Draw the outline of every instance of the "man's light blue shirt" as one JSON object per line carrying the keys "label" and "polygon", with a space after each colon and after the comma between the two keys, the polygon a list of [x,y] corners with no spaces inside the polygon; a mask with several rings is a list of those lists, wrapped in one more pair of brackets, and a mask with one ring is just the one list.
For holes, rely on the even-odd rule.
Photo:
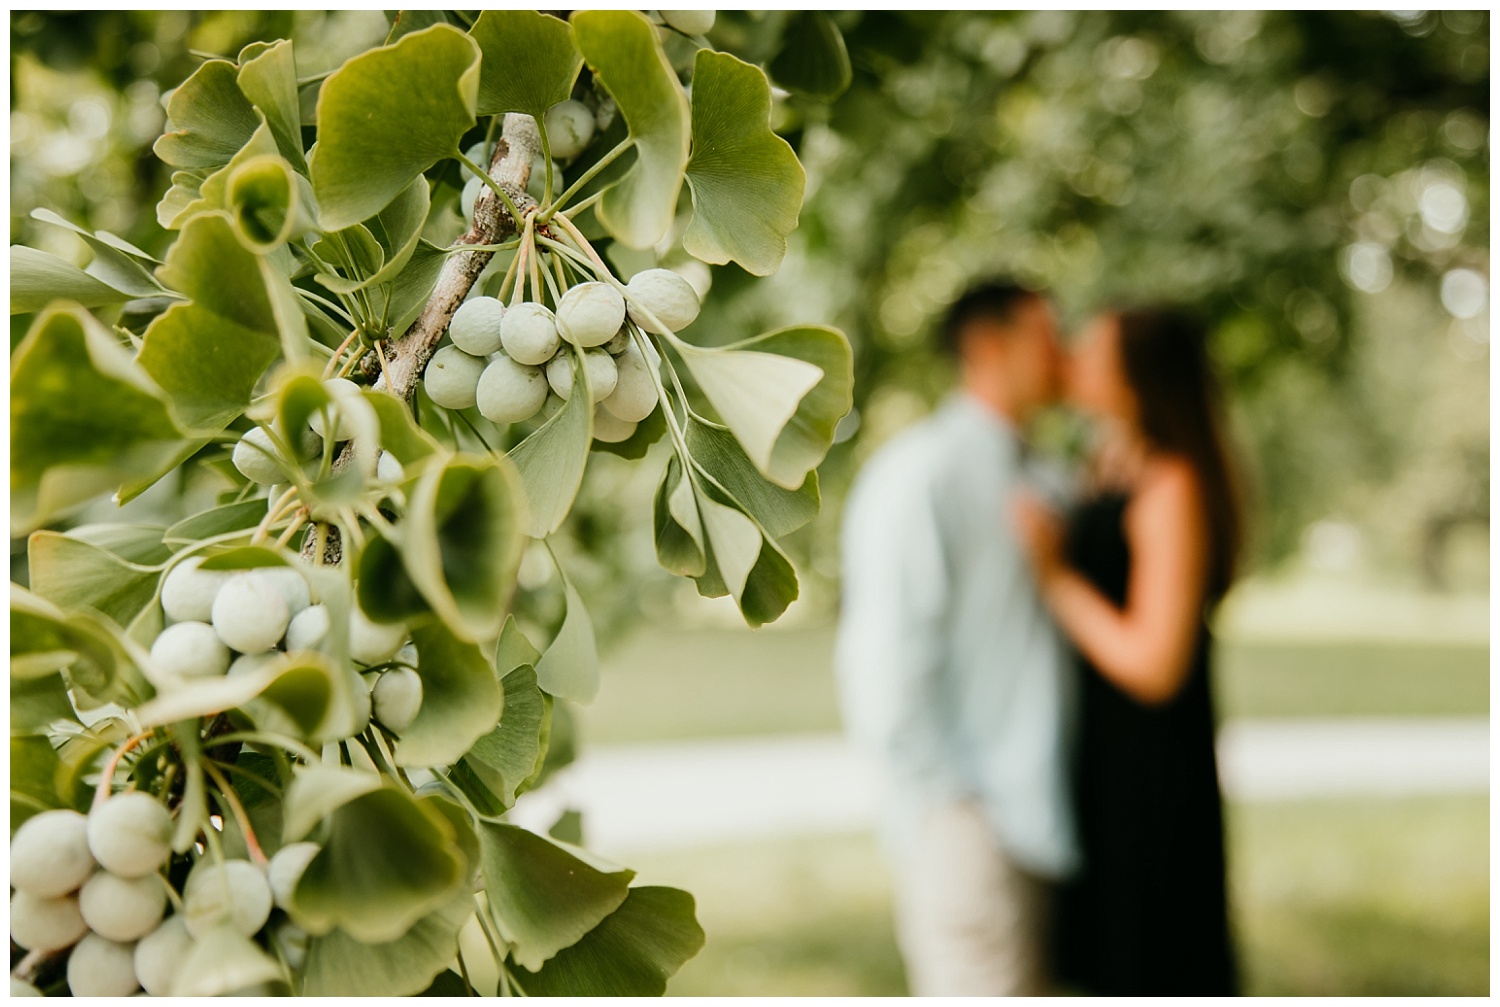
{"label": "man's light blue shirt", "polygon": [[1039,598],[1028,562],[1010,528],[1009,502],[1022,486],[1041,491],[1045,479],[1022,459],[1021,441],[1007,421],[968,394],[960,394],[878,451],[861,472],[846,507],[843,526],[843,608],[835,657],[846,728],[881,763],[891,788],[887,812],[892,840],[901,844],[924,809],[941,800],[978,799],[1007,854],[1035,874],[1056,877],[1070,873],[1079,861],[1067,785],[1066,751],[1072,699],[1064,647]]}

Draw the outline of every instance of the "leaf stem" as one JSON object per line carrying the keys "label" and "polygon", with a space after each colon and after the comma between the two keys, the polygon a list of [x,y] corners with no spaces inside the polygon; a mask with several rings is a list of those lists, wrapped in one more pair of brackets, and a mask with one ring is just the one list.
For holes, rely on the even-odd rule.
{"label": "leaf stem", "polygon": [[264,744],[283,749],[297,756],[312,765],[318,764],[321,760],[319,755],[301,742],[282,734],[260,730],[232,732],[217,737],[214,742],[218,745],[240,742]]}
{"label": "leaf stem", "polygon": [[103,768],[101,778],[94,796],[93,806],[97,807],[103,804],[111,795],[113,778],[124,755],[142,741],[150,737],[155,731],[146,731],[137,734],[128,739],[117,749],[113,752]]}
{"label": "leaf stem", "polygon": [[553,163],[548,136],[545,126],[545,117],[539,117],[534,120],[537,127],[544,160],[544,190],[542,202],[544,206],[550,204],[553,191]]}
{"label": "leaf stem", "polygon": [[636,140],[628,136],[587,169],[554,201],[546,205],[540,216],[541,223],[547,223],[571,198],[600,172],[632,146]]}
{"label": "leaf stem", "polygon": [[249,818],[235,790],[230,782],[211,760],[205,759],[202,767],[218,788],[241,830],[251,862],[263,867],[267,862],[267,858],[260,846]]}

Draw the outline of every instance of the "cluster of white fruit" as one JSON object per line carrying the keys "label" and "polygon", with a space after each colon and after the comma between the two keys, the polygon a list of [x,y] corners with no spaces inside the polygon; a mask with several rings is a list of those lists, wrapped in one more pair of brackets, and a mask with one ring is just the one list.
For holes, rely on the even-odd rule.
{"label": "cluster of white fruit", "polygon": [[[11,939],[27,951],[58,952],[71,948],[66,969],[67,984],[73,996],[126,996],[142,988],[152,996],[171,996],[173,984],[196,939],[216,926],[227,925],[248,938],[257,934],[270,919],[273,904],[285,910],[299,878],[320,848],[314,843],[295,843],[281,849],[262,869],[249,861],[200,859],[189,873],[181,895],[171,900],[179,911],[166,918],[169,883],[161,873],[171,856],[172,821],[166,807],[150,794],[132,790],[109,797],[85,815],[68,809],[44,811],[23,822],[11,841]],[[34,985],[12,978],[12,995],[41,995]]]}
{"label": "cluster of white fruit", "polygon": [[[265,567],[242,571],[202,569],[203,558],[194,556],[175,565],[163,581],[160,603],[172,623],[158,635],[151,648],[147,677],[158,690],[170,690],[194,679],[253,672],[286,652],[317,650],[327,641],[332,623],[328,607],[314,603],[307,581],[292,567]],[[392,665],[378,675],[373,685],[374,712],[382,724],[399,734],[414,721],[422,700],[421,678],[416,674],[417,655],[404,625],[375,623],[356,605],[351,608],[348,624],[349,653],[362,666]],[[371,692],[357,688],[354,699],[359,705],[359,731],[369,721],[372,699]]]}
{"label": "cluster of white fruit", "polygon": [[603,442],[624,442],[657,407],[659,358],[649,339],[632,333],[632,326],[644,332],[679,331],[698,317],[698,296],[689,282],[671,270],[657,268],[635,274],[622,292],[606,282],[584,282],[571,287],[560,297],[555,312],[539,302],[525,301],[507,307],[497,298],[478,296],[466,301],[453,316],[448,332],[451,343],[435,352],[424,373],[425,390],[435,404],[457,410],[475,407],[488,420],[503,424],[520,422],[541,413],[550,416],[572,393],[575,369],[582,361],[595,404],[594,436]]}

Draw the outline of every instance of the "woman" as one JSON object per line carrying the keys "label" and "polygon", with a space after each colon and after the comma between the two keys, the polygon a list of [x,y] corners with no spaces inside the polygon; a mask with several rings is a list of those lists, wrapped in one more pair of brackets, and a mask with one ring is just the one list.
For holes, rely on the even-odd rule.
{"label": "woman", "polygon": [[1132,310],[1101,316],[1089,326],[1070,370],[1069,395],[1077,405],[1100,421],[1102,439],[1089,471],[1090,493],[1064,525],[1032,501],[1019,506],[1017,517],[1037,570],[1044,599],[1078,651],[1083,682],[1075,798],[1086,867],[1063,896],[1059,919],[1060,979],[1100,994],[1230,994],[1236,986],[1227,922],[1221,809],[1215,758],[1206,612],[1222,597],[1231,581],[1241,534],[1230,464],[1218,421],[1216,395],[1202,326],[1187,316],[1166,310]]}

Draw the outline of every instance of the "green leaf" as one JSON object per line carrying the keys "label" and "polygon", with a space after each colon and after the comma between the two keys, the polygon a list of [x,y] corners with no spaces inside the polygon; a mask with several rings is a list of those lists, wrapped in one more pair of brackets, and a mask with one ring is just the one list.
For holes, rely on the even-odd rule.
{"label": "green leaf", "polygon": [[336,422],[340,439],[348,438],[352,446],[352,462],[337,471],[311,473],[303,491],[304,501],[316,507],[335,507],[348,504],[364,492],[367,478],[375,473],[378,462],[380,423],[370,398],[362,393],[336,397],[323,382],[314,363],[298,368],[283,368],[278,373],[271,393],[280,430],[305,430],[311,416],[322,411],[326,422]]}
{"label": "green leaf", "polygon": [[261,46],[252,57],[248,46],[241,53],[237,81],[240,91],[263,115],[275,139],[280,153],[300,172],[306,172],[306,162],[302,144],[299,101],[293,43],[288,39]]}
{"label": "green leaf", "polygon": [[479,824],[483,871],[490,915],[501,937],[511,943],[514,960],[532,970],[584,936],[624,902],[633,872],[623,869],[604,871],[577,857],[553,841],[513,825],[483,820]]}
{"label": "green leaf", "polygon": [[25,820],[40,812],[70,806],[58,793],[58,784],[62,768],[58,754],[46,737],[37,735],[19,736],[13,735],[10,740],[10,826],[12,835]]}
{"label": "green leaf", "polygon": [[508,615],[497,643],[495,661],[497,670],[504,676],[524,665],[534,666],[541,655],[519,628],[513,615]]}
{"label": "green leaf", "polygon": [[231,676],[190,680],[158,694],[135,711],[142,726],[161,726],[234,709],[245,709],[260,727],[295,737],[317,739],[336,702],[353,706],[344,687],[345,672],[324,653],[306,651],[279,655],[255,670]]}
{"label": "green leaf", "polygon": [[28,557],[31,589],[38,595],[65,609],[90,608],[105,614],[119,625],[126,626],[154,599],[161,572],[158,568],[129,562],[103,548],[78,539],[70,534],[39,530],[28,539]]}
{"label": "green leaf", "polygon": [[414,629],[411,636],[419,654],[417,672],[423,682],[422,699],[417,717],[403,733],[393,755],[397,766],[441,766],[457,761],[480,738],[494,729],[501,717],[504,697],[493,669],[477,645],[459,640],[440,622]]}
{"label": "green leaf", "polygon": [[192,941],[172,982],[170,996],[215,997],[233,993],[264,983],[283,980],[281,965],[258,945],[226,922],[212,928]]}
{"label": "green leaf", "polygon": [[179,229],[194,216],[204,212],[229,209],[229,180],[240,166],[261,157],[278,157],[278,148],[268,124],[261,120],[249,139],[227,162],[203,177],[196,177],[190,182],[185,181],[180,192],[174,178],[174,185],[158,205],[158,221],[167,229]]}
{"label": "green leaf", "polygon": [[145,565],[159,565],[171,558],[174,550],[162,542],[167,530],[155,525],[110,523],[93,523],[74,527],[66,533],[72,538],[103,549],[128,562]]}
{"label": "green leaf", "polygon": [[702,948],[706,936],[695,918],[695,902],[689,893],[672,888],[649,886],[630,889],[628,898],[618,909],[575,944],[559,952],[537,975],[518,977],[525,992],[532,996],[660,996],[665,992],[667,980]]}
{"label": "green leaf", "polygon": [[319,823],[345,804],[382,787],[381,778],[378,774],[341,766],[313,765],[299,768],[285,792],[283,843],[287,844],[301,840]]}
{"label": "green leaf", "polygon": [[389,452],[404,466],[411,465],[437,452],[441,447],[433,437],[417,425],[407,404],[393,395],[372,389],[365,389],[362,393],[373,409],[379,424],[379,442],[382,449]]}
{"label": "green leaf", "polygon": [[537,684],[548,694],[582,703],[590,703],[598,693],[599,671],[597,649],[592,623],[586,607],[576,590],[559,568],[565,592],[565,616],[556,636],[536,665]]}
{"label": "green leaf", "polygon": [[267,502],[262,499],[252,499],[219,506],[184,519],[168,528],[161,539],[165,544],[177,548],[233,531],[254,529],[266,514]]}
{"label": "green leaf", "polygon": [[846,336],[834,329],[818,326],[793,326],[724,347],[704,348],[671,339],[697,383],[758,470],[771,481],[787,489],[797,489],[831,446],[836,425],[852,406],[852,355]]}
{"label": "green leaf", "polygon": [[276,305],[277,288],[289,296],[289,282],[239,243],[226,213],[211,212],[197,215],[187,223],[160,271],[163,280],[192,298],[191,303],[174,305],[149,325],[139,357],[140,364],[172,398],[174,411],[184,426],[206,432],[219,430],[246,408],[262,374],[285,347],[305,347],[308,337],[300,311],[291,319]]}
{"label": "green leaf", "polygon": [[76,306],[62,305],[41,312],[11,358],[11,534],[24,534],[62,512],[120,484],[142,470],[153,470],[173,457],[183,442],[160,391],[127,351],[84,310]]}
{"label": "green leaf", "polygon": [[780,538],[805,525],[819,513],[820,503],[817,473],[812,471],[797,490],[788,490],[764,480],[729,429],[690,416],[685,434],[688,448],[698,470],[712,479],[742,506],[771,537]]}
{"label": "green leaf", "polygon": [[156,140],[152,150],[166,164],[182,168],[213,168],[225,164],[247,142],[259,123],[253,107],[237,85],[238,67],[226,60],[214,59],[204,63],[186,80],[173,91],[167,105],[167,114],[173,129]]}
{"label": "green leaf", "polygon": [[781,51],[771,62],[769,68],[772,77],[786,89],[815,99],[830,101],[842,94],[852,82],[852,69],[843,36],[836,25],[821,11],[803,11],[795,13],[785,32]]}
{"label": "green leaf", "polygon": [[165,229],[173,229],[179,225],[179,221],[185,219],[193,207],[202,197],[202,186],[209,174],[208,169],[174,171],[171,176],[171,185],[156,206],[156,218],[159,225]]}
{"label": "green leaf", "polygon": [[535,670],[529,663],[511,670],[502,681],[504,696],[503,712],[498,726],[474,743],[465,757],[465,761],[504,809],[512,805],[518,791],[536,770],[542,754],[541,736],[546,714],[546,699],[537,685]]}
{"label": "green leaf", "polygon": [[21,245],[13,245],[10,249],[10,311],[12,315],[40,311],[54,300],[67,299],[89,308],[129,301],[134,295],[118,289],[58,256]]}
{"label": "green leaf", "polygon": [[84,271],[120,291],[138,297],[158,296],[165,292],[143,263],[156,261],[147,253],[107,231],[90,232],[47,209],[39,208],[31,211],[31,218],[70,230],[89,245],[94,254],[94,259]]}
{"label": "green leaf", "polygon": [[435,912],[423,917],[398,939],[378,944],[358,940],[339,928],[309,941],[301,995],[313,997],[368,997],[411,996],[421,993],[453,958],[458,933],[475,911],[474,898],[464,891]]}
{"label": "green leaf", "polygon": [[[526,531],[532,538],[543,538],[557,530],[565,519],[580,488],[592,439],[593,409],[585,368],[575,365],[572,391],[561,409],[509,452],[523,485],[529,516]],[[581,351],[574,350],[577,360],[581,362]]]}
{"label": "green leaf", "polygon": [[233,168],[227,182],[227,201],[237,235],[245,246],[257,255],[266,255],[307,232],[314,224],[311,189],[307,180],[295,172],[287,161],[278,155],[260,155]]}
{"label": "green leaf", "polygon": [[40,734],[46,726],[58,720],[78,721],[61,674],[51,674],[37,678],[24,678],[12,677],[10,687],[10,729],[12,735]]}
{"label": "green leaf", "polygon": [[390,288],[390,299],[385,312],[385,322],[393,333],[404,333],[418,317],[430,297],[447,257],[443,250],[425,240],[419,240],[414,248],[409,260],[392,282]]}
{"label": "green leaf", "polygon": [[706,262],[720,264],[734,261],[753,274],[763,276],[776,272],[785,254],[787,235],[796,228],[805,186],[805,172],[789,144],[770,129],[770,85],[760,69],[727,54],[701,48],[696,55],[691,102],[693,149],[685,174],[693,196],[694,214],[682,241],[685,251]]}
{"label": "green leaf", "polygon": [[691,482],[684,480],[679,460],[675,454],[669,459],[654,499],[653,516],[656,549],[659,563],[665,570],[683,576],[698,577],[706,572],[706,555],[702,526]]}
{"label": "green leaf", "polygon": [[[520,559],[521,539],[520,492],[516,475],[507,460],[494,456],[455,455],[440,465],[429,466],[410,489],[407,512],[396,547],[409,578],[432,609],[459,639],[474,641],[496,638],[502,627]],[[366,582],[361,578],[361,600],[367,597]]]}
{"label": "green leaf", "polygon": [[438,24],[352,58],[324,82],[317,106],[318,142],[308,165],[324,231],[338,231],[376,214],[432,164],[453,154],[460,138],[473,125],[479,77],[479,48],[466,34],[448,25]]}
{"label": "green leaf", "polygon": [[119,698],[125,690],[141,682],[135,663],[144,655],[132,650],[130,643],[98,619],[86,613],[66,613],[44,599],[12,583],[10,625],[10,668],[12,680],[39,678],[64,670],[79,708],[90,709]]}
{"label": "green leaf", "polygon": [[604,195],[595,210],[599,220],[616,239],[633,248],[645,248],[659,241],[673,222],[689,150],[689,111],[687,98],[660,45],[655,27],[638,12],[627,10],[576,11],[571,19],[575,42],[597,78],[614,99],[633,139],[637,160]]}
{"label": "green leaf", "polygon": [[449,903],[465,881],[467,865],[451,825],[444,815],[391,784],[356,797],[331,812],[326,842],[305,870],[292,895],[291,918],[311,934],[326,935],[336,928],[367,944],[394,941],[406,934],[419,920]]}
{"label": "green leaf", "polygon": [[391,24],[385,43],[388,45],[407,35],[427,28],[436,24],[459,25],[461,21],[453,14],[443,10],[415,9],[411,10],[385,11],[385,16]]}
{"label": "green leaf", "polygon": [[555,17],[535,11],[490,9],[481,12],[470,33],[483,52],[476,113],[484,115],[515,111],[529,114],[540,121],[551,106],[568,99],[582,64],[568,25]]}

